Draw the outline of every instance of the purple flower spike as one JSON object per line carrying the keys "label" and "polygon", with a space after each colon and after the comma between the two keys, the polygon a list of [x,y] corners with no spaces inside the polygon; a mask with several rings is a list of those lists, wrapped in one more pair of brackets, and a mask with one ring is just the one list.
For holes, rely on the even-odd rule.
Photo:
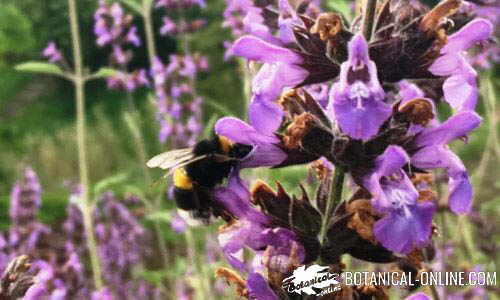
{"label": "purple flower spike", "polygon": [[448,42],[441,50],[442,56],[435,60],[435,62],[429,67],[429,71],[434,74],[440,76],[449,76],[446,80],[443,86],[444,98],[451,106],[459,111],[466,110],[474,110],[478,96],[477,85],[476,80],[477,74],[465,57],[463,52],[477,43],[488,39],[492,34],[493,30],[493,26],[490,21],[481,18],[477,18],[467,24],[459,31],[449,36]]}
{"label": "purple flower spike", "polygon": [[275,300],[279,299],[269,286],[265,279],[258,273],[254,272],[249,275],[247,281],[247,286],[249,293],[250,299],[269,300]]}
{"label": "purple flower spike", "polygon": [[415,167],[427,169],[443,168],[447,171],[449,178],[449,204],[450,208],[454,213],[461,214],[467,213],[471,210],[473,192],[469,177],[466,169],[459,157],[454,154],[448,147],[447,143],[465,136],[480,125],[481,121],[481,117],[472,111],[465,111],[456,114],[440,125],[434,128],[428,128],[416,137],[415,142],[416,146],[419,150],[411,156],[411,162]]}
{"label": "purple flower spike", "polygon": [[242,160],[241,165],[242,168],[265,166],[273,166],[278,165],[286,159],[286,153],[284,153],[278,145],[281,141],[274,135],[269,135],[263,134],[248,124],[238,119],[230,117],[225,117],[218,121],[215,126],[215,132],[220,135],[224,136],[235,142],[253,146],[252,151]]}
{"label": "purple flower spike", "polygon": [[426,245],[431,233],[432,218],[435,211],[435,205],[431,202],[418,202],[419,194],[406,174],[401,168],[409,162],[409,158],[405,151],[398,146],[389,146],[386,150],[376,161],[376,167],[372,174],[366,177],[365,182],[365,187],[369,190],[372,195],[372,205],[379,212],[384,214],[383,218],[376,222],[373,229],[374,234],[377,240],[386,248],[399,253],[408,253],[415,248],[420,248]]}
{"label": "purple flower spike", "polygon": [[367,43],[363,36],[358,34],[349,42],[349,59],[341,65],[340,77],[340,81],[332,86],[330,97],[334,116],[343,132],[355,139],[360,139],[365,141],[377,133],[380,127],[391,114],[391,110],[390,106],[383,102],[384,98],[384,92],[378,80],[376,67],[373,61],[369,59]]}

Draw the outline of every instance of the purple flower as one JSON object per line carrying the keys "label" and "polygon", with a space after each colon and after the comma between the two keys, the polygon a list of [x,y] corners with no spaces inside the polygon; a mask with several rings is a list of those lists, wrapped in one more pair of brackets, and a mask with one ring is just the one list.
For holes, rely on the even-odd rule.
{"label": "purple flower", "polygon": [[49,62],[54,63],[58,62],[62,60],[62,55],[61,53],[54,42],[50,41],[47,46],[43,51],[43,56],[48,58],[49,60]]}
{"label": "purple flower", "polygon": [[270,287],[266,280],[262,276],[262,275],[256,272],[253,272],[249,274],[247,281],[247,286],[249,294],[250,299],[265,300],[275,300],[279,299]]}
{"label": "purple flower", "polygon": [[431,300],[431,297],[427,296],[425,293],[419,292],[420,293],[416,293],[405,298],[405,300]]}
{"label": "purple flower", "polygon": [[378,212],[383,214],[383,218],[376,222],[373,229],[374,234],[377,240],[387,249],[400,253],[408,253],[415,248],[420,248],[425,246],[430,237],[431,231],[432,218],[435,211],[435,205],[431,202],[418,202],[419,194],[406,174],[401,168],[409,163],[410,159],[404,150],[398,146],[389,146],[383,154],[377,158],[375,167],[371,174],[365,177],[364,185],[369,190],[372,195],[372,205]]}
{"label": "purple flower", "polygon": [[464,54],[464,51],[481,41],[488,39],[491,35],[493,30],[493,25],[488,20],[477,18],[467,24],[457,32],[448,37],[448,42],[441,50],[442,56],[435,60],[433,64],[429,67],[429,71],[435,75],[448,77],[443,84],[444,99],[455,109],[459,111],[464,110],[474,110],[477,100],[478,95],[476,79],[477,73],[468,62]]}
{"label": "purple flower", "polygon": [[175,34],[177,31],[177,25],[168,17],[163,17],[163,24],[161,28],[160,29],[160,33],[163,35],[171,34]]}
{"label": "purple flower", "polygon": [[[297,242],[297,238],[294,233],[287,229],[278,227],[274,228],[271,225],[271,220],[265,215],[250,204],[250,194],[244,182],[237,176],[231,176],[228,187],[221,187],[216,189],[214,193],[215,199],[228,211],[233,215],[238,218],[237,222],[219,232],[218,238],[223,252],[231,265],[241,271],[249,271],[242,257],[242,250],[247,247],[257,252],[262,251],[268,246],[272,246],[276,249],[278,254],[289,253],[292,244]],[[304,250],[302,247],[299,252],[301,260],[304,258]]]}
{"label": "purple flower", "polygon": [[177,233],[182,233],[186,231],[187,227],[188,224],[186,222],[181,216],[176,213],[172,213],[172,215],[171,222],[170,220],[172,230],[173,230]]}
{"label": "purple flower", "polygon": [[[238,119],[231,117],[226,117],[219,120],[215,125],[215,132],[220,135],[224,136],[236,143],[240,143],[253,146],[252,150],[241,162],[240,166],[243,168],[265,166],[273,166],[278,165],[286,159],[286,154],[278,145],[280,142],[279,138],[273,134],[271,135],[263,134],[250,125]],[[255,122],[258,122],[258,118],[254,117]],[[256,112],[254,110],[251,114]],[[262,116],[264,121],[264,116]]]}
{"label": "purple flower", "polygon": [[392,111],[390,106],[384,102],[384,92],[378,80],[376,67],[374,63],[369,57],[367,43],[363,36],[358,34],[349,42],[349,60],[341,64],[340,80],[331,87],[330,98],[331,108],[333,111],[334,118],[338,123],[342,131],[354,139],[359,139],[366,141],[377,133],[380,127],[390,116]]}
{"label": "purple flower", "polygon": [[125,14],[121,6],[117,1],[110,6],[105,1],[101,0],[99,6],[94,15],[95,24],[94,25],[94,32],[97,38],[96,42],[99,47],[103,47],[109,44],[112,48],[112,60],[113,60],[120,65],[125,65],[130,60],[131,55],[126,53],[122,48],[128,43],[138,47],[141,43],[140,39],[137,33],[137,28],[132,25],[132,16]]}
{"label": "purple flower", "polygon": [[458,214],[468,213],[472,205],[472,186],[466,169],[459,157],[450,150],[447,145],[450,142],[465,136],[480,125],[481,121],[481,117],[472,111],[465,111],[456,114],[440,125],[432,128],[427,128],[415,137],[414,145],[418,150],[411,155],[411,164],[419,168],[426,169],[443,168],[447,171],[449,178],[449,205],[451,210]]}
{"label": "purple flower", "polygon": [[24,170],[22,179],[15,184],[12,190],[11,195],[10,218],[14,225],[23,225],[34,221],[37,213],[41,205],[41,187],[36,173],[29,167]]}
{"label": "purple flower", "polygon": [[401,96],[402,100],[402,104],[408,101],[412,100],[416,98],[423,98],[424,96],[424,92],[416,85],[415,84],[405,80],[403,80],[399,82],[399,95]]}
{"label": "purple flower", "polygon": [[[289,49],[272,44],[254,36],[244,36],[236,41],[231,49],[231,53],[235,55],[244,57],[248,59],[265,63],[261,68],[253,80],[252,89],[253,96],[250,108],[250,120],[255,127],[259,127],[261,132],[265,132],[271,135],[279,126],[284,113],[275,102],[286,87],[292,88],[303,82],[309,73],[299,65],[304,61],[300,55]],[[259,111],[264,109],[268,113],[260,114],[252,113],[252,111]],[[259,115],[259,119],[252,119]]]}

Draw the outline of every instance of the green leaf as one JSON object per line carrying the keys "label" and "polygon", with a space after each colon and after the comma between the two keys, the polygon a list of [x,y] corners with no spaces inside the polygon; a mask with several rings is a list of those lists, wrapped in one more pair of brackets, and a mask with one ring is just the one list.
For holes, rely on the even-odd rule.
{"label": "green leaf", "polygon": [[16,70],[22,72],[43,73],[64,76],[64,72],[57,65],[49,63],[44,62],[30,61],[32,62],[28,62],[22,63],[16,66],[15,67]]}
{"label": "green leaf", "polygon": [[110,77],[115,75],[120,71],[111,68],[107,68],[105,67],[98,70],[98,71],[90,76],[92,79],[105,78]]}
{"label": "green leaf", "polygon": [[126,5],[137,13],[140,14],[142,14],[142,7],[140,3],[138,1],[134,0],[118,0],[121,2]]}

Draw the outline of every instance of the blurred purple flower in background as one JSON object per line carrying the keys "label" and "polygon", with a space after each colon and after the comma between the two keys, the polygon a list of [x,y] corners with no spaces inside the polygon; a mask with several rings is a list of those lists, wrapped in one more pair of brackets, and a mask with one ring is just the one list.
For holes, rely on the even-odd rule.
{"label": "blurred purple flower in background", "polygon": [[141,41],[137,32],[137,28],[133,23],[133,16],[125,13],[121,5],[117,1],[110,4],[103,0],[99,0],[99,6],[94,15],[95,24],[94,25],[94,32],[96,36],[96,42],[99,47],[110,46],[112,51],[110,58],[110,66],[118,71],[115,75],[111,76],[107,79],[108,88],[117,89],[121,89],[130,92],[141,86],[147,86],[149,82],[144,69],[140,69],[129,72],[127,67],[133,56],[132,50],[125,50],[130,45],[137,47],[141,46]]}
{"label": "blurred purple flower in background", "polygon": [[52,228],[38,221],[36,216],[41,204],[41,187],[36,174],[31,168],[26,168],[21,179],[13,186],[10,214],[12,225],[8,231],[0,233],[0,272],[6,267],[6,263],[14,257],[24,254],[32,256],[36,283],[28,290],[24,299],[78,299],[89,298],[92,293],[93,299],[134,299],[138,298],[161,299],[158,288],[142,280],[135,280],[133,271],[138,269],[145,258],[151,255],[151,243],[146,230],[126,206],[121,203],[110,193],[104,194],[99,202],[99,208],[94,214],[99,253],[104,264],[103,272],[107,287],[103,291],[91,293],[93,284],[86,268],[86,262],[88,255],[83,232],[83,218],[80,208],[79,195],[81,191],[79,185],[72,185],[66,220],[61,225],[55,224]]}
{"label": "blurred purple flower in background", "polygon": [[49,59],[49,62],[53,63],[60,62],[63,58],[61,53],[54,42],[50,41],[47,46],[43,51],[43,56]]}

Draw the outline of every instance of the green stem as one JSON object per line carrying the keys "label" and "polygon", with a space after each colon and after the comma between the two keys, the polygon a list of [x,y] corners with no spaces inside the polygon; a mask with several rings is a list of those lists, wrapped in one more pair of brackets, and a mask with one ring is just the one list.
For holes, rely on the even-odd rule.
{"label": "green stem", "polygon": [[[153,62],[157,55],[154,37],[152,14],[152,0],[142,0],[142,11],[141,15],[144,23],[146,40],[146,44],[150,66],[153,66]],[[161,225],[159,221],[154,221],[154,229],[160,252],[161,258],[161,266],[165,267],[168,262],[167,247],[165,240],[162,234],[162,229]],[[161,208],[162,195],[157,195],[153,202],[153,209],[158,210]],[[147,177],[146,180],[151,181],[147,179]]]}
{"label": "green stem", "polygon": [[197,274],[200,274],[197,276],[197,283],[198,287],[196,290],[196,299],[203,300],[211,299],[209,292],[209,287],[207,283],[204,279],[205,276],[198,276],[203,274],[203,268],[197,260],[197,251],[196,242],[193,230],[194,229],[189,227],[186,231],[185,235],[186,239],[187,254],[189,263],[193,266]]}
{"label": "green stem", "polygon": [[102,288],[103,284],[96,240],[95,239],[92,218],[92,206],[89,195],[89,185],[87,161],[86,147],[85,136],[86,138],[85,127],[85,113],[84,76],[82,66],[82,60],[79,31],[77,16],[77,10],[75,0],[68,0],[69,13],[70,21],[74,63],[74,76],[73,81],[75,86],[77,118],[77,137],[80,181],[82,186],[82,209],[84,229],[87,240],[87,245],[89,253],[95,287],[98,291]]}
{"label": "green stem", "polygon": [[154,59],[157,55],[156,46],[155,47],[154,37],[153,22],[151,14],[152,14],[152,0],[143,0],[142,3],[143,8],[142,15],[144,22],[145,31],[146,39],[146,43],[150,64],[152,66]]}
{"label": "green stem", "polygon": [[362,32],[368,42],[370,41],[372,35],[374,22],[377,3],[377,0],[365,0],[365,5],[363,13]]}
{"label": "green stem", "polygon": [[332,186],[331,197],[327,203],[324,215],[322,220],[322,224],[320,232],[320,243],[323,244],[325,243],[328,230],[332,216],[336,207],[341,201],[345,174],[344,169],[339,166],[336,166],[334,172]]}

